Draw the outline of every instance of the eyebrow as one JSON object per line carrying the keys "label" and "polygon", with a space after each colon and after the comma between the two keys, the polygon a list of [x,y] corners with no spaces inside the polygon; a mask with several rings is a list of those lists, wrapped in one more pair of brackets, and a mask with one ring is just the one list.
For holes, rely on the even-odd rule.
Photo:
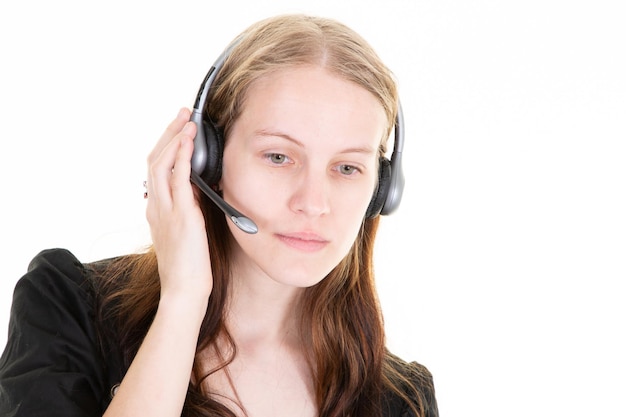
{"label": "eyebrow", "polygon": [[[285,139],[289,141],[302,148],[306,147],[302,142],[293,137],[288,134],[282,132],[276,131],[272,131],[264,129],[261,129],[254,132],[255,136],[262,137],[277,137]],[[354,147],[350,148],[346,148],[339,153],[353,153],[372,154],[376,153],[376,150],[370,147]]]}

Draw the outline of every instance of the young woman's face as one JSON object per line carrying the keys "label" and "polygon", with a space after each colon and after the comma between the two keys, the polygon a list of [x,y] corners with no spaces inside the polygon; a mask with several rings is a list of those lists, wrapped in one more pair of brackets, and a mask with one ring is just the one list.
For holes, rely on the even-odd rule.
{"label": "young woman's face", "polygon": [[250,87],[240,116],[234,124],[225,145],[221,186],[225,199],[257,223],[259,231],[254,235],[245,234],[228,222],[237,243],[237,270],[260,272],[281,283],[299,287],[311,286],[323,279],[347,254],[356,238],[377,182],[378,150],[387,122],[383,108],[374,95],[356,84],[337,77],[318,67],[306,66],[277,72],[257,80]]}

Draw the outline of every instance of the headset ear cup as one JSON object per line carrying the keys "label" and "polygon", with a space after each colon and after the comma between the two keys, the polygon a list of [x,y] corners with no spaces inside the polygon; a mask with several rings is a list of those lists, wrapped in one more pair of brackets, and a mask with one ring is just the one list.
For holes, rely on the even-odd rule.
{"label": "headset ear cup", "polygon": [[205,169],[202,174],[202,177],[205,182],[210,185],[214,185],[218,183],[221,178],[223,151],[223,137],[221,129],[210,120],[204,119],[203,124],[207,146],[207,160]]}
{"label": "headset ear cup", "polygon": [[373,218],[380,214],[389,192],[391,181],[391,163],[387,158],[383,157],[379,158],[378,184],[366,212],[366,218]]}

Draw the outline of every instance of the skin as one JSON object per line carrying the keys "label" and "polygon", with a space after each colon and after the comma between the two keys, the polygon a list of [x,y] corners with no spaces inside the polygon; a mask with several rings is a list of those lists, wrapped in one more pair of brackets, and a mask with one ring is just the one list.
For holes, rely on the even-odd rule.
{"label": "skin", "polygon": [[347,254],[357,235],[376,183],[378,147],[386,124],[386,119],[382,107],[371,93],[354,84],[331,75],[321,67],[305,67],[281,71],[256,81],[250,89],[242,115],[235,123],[225,146],[223,174],[221,184],[225,199],[253,218],[259,226],[259,234],[247,235],[228,223],[240,249],[236,260],[243,276],[262,276],[289,287],[307,287],[318,283]]}
{"label": "skin", "polygon": [[[237,357],[226,372],[218,372],[206,380],[212,389],[241,402],[250,416],[316,416],[310,376],[298,338],[294,313],[301,289],[318,283],[347,254],[356,237],[374,189],[377,176],[377,150],[387,122],[382,107],[373,95],[358,85],[336,77],[320,67],[306,66],[280,71],[258,80],[250,87],[241,116],[234,124],[225,145],[221,186],[225,200],[254,220],[260,228],[256,235],[245,234],[229,223],[235,240],[234,275],[227,324],[238,347]],[[180,416],[192,367],[198,333],[212,287],[212,278],[203,218],[189,181],[190,163],[196,126],[189,121],[189,110],[183,109],[168,127],[149,157],[147,216],[158,261],[161,280],[161,298],[154,322],[105,416],[147,415],[156,416]],[[208,350],[200,362],[209,370],[214,364]]]}

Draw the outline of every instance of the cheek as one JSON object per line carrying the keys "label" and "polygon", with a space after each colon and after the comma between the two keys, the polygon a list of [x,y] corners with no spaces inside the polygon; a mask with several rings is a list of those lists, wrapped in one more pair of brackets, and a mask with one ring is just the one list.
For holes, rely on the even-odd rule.
{"label": "cheek", "polygon": [[374,186],[370,184],[370,186],[363,186],[348,190],[341,190],[334,195],[334,200],[332,208],[333,217],[331,221],[334,225],[334,229],[343,232],[336,236],[341,236],[340,252],[345,256],[351,248],[361,229],[366,212],[371,200]]}
{"label": "cheek", "polygon": [[252,161],[241,154],[236,154],[232,148],[229,152],[228,148],[224,154],[222,177],[220,183],[224,199],[245,215],[251,218],[256,222],[262,220],[260,217],[270,205],[278,200],[277,189],[271,181],[254,171]]}
{"label": "cheek", "polygon": [[242,175],[228,175],[223,177],[221,184],[224,199],[229,203],[246,215],[251,214],[244,211],[254,206],[254,202],[258,202],[260,194],[256,192],[257,188],[254,179],[238,178],[237,177],[242,177]]}
{"label": "cheek", "polygon": [[358,213],[364,217],[367,210],[374,196],[374,192],[378,178],[369,178],[363,182],[355,186],[349,186],[344,189],[340,189],[336,194],[336,209],[345,212],[349,212],[352,217],[360,217],[355,215]]}

